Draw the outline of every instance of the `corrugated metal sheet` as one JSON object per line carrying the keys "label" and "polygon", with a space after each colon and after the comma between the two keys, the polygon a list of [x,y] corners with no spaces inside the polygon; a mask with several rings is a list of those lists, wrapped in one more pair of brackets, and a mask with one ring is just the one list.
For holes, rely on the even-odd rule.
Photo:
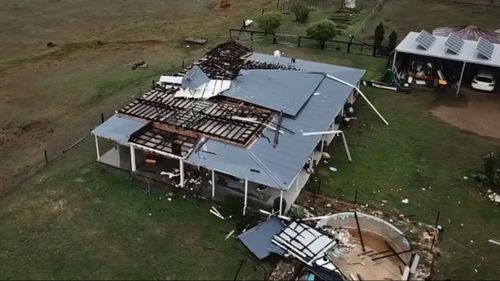
{"label": "corrugated metal sheet", "polygon": [[[278,112],[281,111],[288,115],[295,116],[310,97],[324,78],[322,75],[305,73],[291,70],[287,71],[281,70],[242,70],[236,79],[234,79],[231,88],[227,91],[223,93],[223,95],[265,107]],[[280,87],[274,87],[271,85],[280,85]]]}
{"label": "corrugated metal sheet", "polygon": [[416,39],[420,33],[416,32],[410,32],[397,47],[396,50],[399,52],[432,57],[464,62],[497,67],[500,67],[500,44],[493,44],[494,48],[491,59],[480,58],[477,48],[478,44],[478,41],[465,40],[459,54],[455,54],[448,51],[446,44],[448,37],[435,36],[436,38],[430,47],[426,50],[419,48]]}
{"label": "corrugated metal sheet", "polygon": [[284,255],[285,251],[276,245],[272,243],[272,238],[276,235],[282,231],[287,227],[276,217],[270,217],[270,218],[238,236],[241,241],[258,259],[262,259],[267,257],[273,253],[276,253],[280,255]]}
{"label": "corrugated metal sheet", "polygon": [[190,70],[183,76],[182,83],[182,87],[185,88],[195,89],[204,84],[208,83],[210,80],[208,76],[197,66],[195,66]]}
{"label": "corrugated metal sheet", "polygon": [[[329,79],[324,79],[316,91],[320,95],[312,95],[295,117],[284,116],[281,125],[295,132],[295,134],[286,133],[279,136],[279,144],[274,148],[271,142],[276,134],[273,130],[268,129],[263,132],[264,137],[260,138],[248,149],[228,144],[215,140],[208,140],[205,144],[203,149],[191,154],[185,161],[194,165],[199,165],[225,173],[250,180],[257,183],[284,190],[288,190],[321,138],[319,135],[306,137],[302,136],[302,132],[327,130],[334,117],[339,113],[352,92],[351,88]],[[361,70],[300,60],[295,61],[302,70],[325,72],[344,80],[352,84],[358,84],[365,71]],[[253,54],[251,59],[267,62],[288,63],[289,59],[283,57],[279,58],[260,54]],[[270,83],[269,87],[280,89],[283,85]]]}
{"label": "corrugated metal sheet", "polygon": [[134,120],[124,117],[116,115],[113,116],[97,127],[91,133],[99,137],[115,141],[123,145],[128,145],[128,141],[131,135],[135,132],[144,127],[148,122],[147,120],[142,121]]}

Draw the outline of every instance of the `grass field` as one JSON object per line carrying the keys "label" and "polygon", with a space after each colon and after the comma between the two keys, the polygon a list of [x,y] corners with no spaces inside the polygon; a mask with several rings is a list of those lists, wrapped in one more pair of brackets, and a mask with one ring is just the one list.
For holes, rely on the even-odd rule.
{"label": "grass field", "polygon": [[[87,7],[85,1],[45,0],[35,3],[24,1],[5,1],[0,14],[0,24],[12,28],[0,30],[0,38],[4,44],[0,57],[0,157],[10,160],[0,163],[0,192],[4,186],[28,177],[42,161],[45,147],[53,157],[99,122],[101,112],[110,113],[149,85],[160,73],[177,70],[182,60],[189,61],[199,56],[205,48],[188,48],[181,42],[184,35],[209,37],[211,46],[232,27],[237,27],[243,19],[254,17],[263,6],[273,5],[272,1],[234,1],[230,11],[216,10],[211,1],[169,1],[172,6],[165,6],[163,1],[146,1],[140,5],[127,0],[116,10],[111,0]],[[141,185],[118,174],[102,172],[95,166],[92,142],[88,139],[75,149],[55,160],[24,182],[5,198],[0,199],[0,279],[189,279],[232,279],[243,256],[224,237],[235,225],[234,221],[220,221],[208,213],[209,203],[187,198],[176,198],[171,202],[165,200],[165,191],[154,189],[151,196],[145,196]],[[360,201],[389,212],[416,215],[415,220],[433,224],[437,210],[441,210],[441,223],[445,229],[435,277],[439,279],[496,279],[500,276],[498,248],[486,240],[498,236],[500,221],[498,208],[486,200],[482,190],[464,176],[481,169],[483,154],[500,149],[497,142],[462,132],[430,116],[429,109],[446,101],[429,91],[415,91],[411,96],[367,88],[367,93],[391,124],[385,127],[361,100],[357,107],[357,121],[346,131],[354,161],[349,165],[340,146],[330,152],[334,157],[330,164],[321,166],[318,173],[322,181],[322,192],[329,196],[351,200],[358,188]],[[495,28],[498,9],[442,4],[436,1],[386,0],[385,6],[372,20],[373,25],[384,19],[389,29],[396,28],[401,35],[409,30],[465,23]],[[253,41],[253,49],[269,53],[278,48],[286,55],[368,69],[367,79],[377,78],[384,71],[386,60],[377,58],[306,48],[299,49]],[[246,261],[238,279],[260,279],[264,272]],[[137,59],[146,59],[149,69],[133,71],[122,65]],[[282,28],[301,31],[302,27],[292,24]],[[57,24],[67,17],[74,18],[66,25]],[[58,44],[49,50],[45,45],[49,40]],[[334,174],[327,168],[332,164],[340,171]],[[368,38],[372,32],[367,29],[361,34]],[[409,204],[401,204],[401,198],[409,198]],[[35,32],[40,25],[44,32]]]}
{"label": "grass field", "polygon": [[[216,0],[174,0],[166,2],[161,0],[147,0],[143,1],[125,0],[118,5],[112,0],[93,2],[86,0],[60,0],[18,1],[4,0],[0,12],[0,39],[2,46],[0,53],[0,158],[12,160],[0,162],[0,193],[14,186],[39,167],[43,160],[43,151],[47,148],[50,159],[85,134],[99,121],[101,112],[108,115],[129,99],[149,86],[152,79],[164,72],[179,72],[183,59],[188,63],[199,57],[207,48],[221,42],[227,35],[227,28],[241,23],[244,19],[252,17],[269,2],[265,0],[248,1],[234,0],[230,9],[219,9]],[[208,38],[208,45],[202,47],[188,46],[182,41],[188,36]],[[134,71],[123,65],[138,60],[145,60],[150,67]],[[47,42],[52,42],[55,47],[47,47]]]}
{"label": "grass field", "polygon": [[[107,173],[99,169],[93,160],[94,153],[91,137],[78,147],[55,161],[2,201],[0,208],[0,279],[150,279],[232,279],[242,259],[247,258],[233,247],[234,239],[224,240],[225,236],[234,228],[234,221],[222,221],[209,213],[210,204],[193,199],[178,197],[168,202],[165,190],[153,188],[150,197],[142,189],[145,185],[136,183],[121,174]],[[263,279],[264,271],[259,267],[255,267],[251,261],[246,261],[239,274],[240,279]]]}
{"label": "grass field", "polygon": [[[441,211],[440,223],[445,230],[440,246],[442,255],[438,262],[435,279],[496,279],[500,272],[498,265],[498,249],[487,240],[499,236],[500,218],[498,208],[485,197],[486,188],[479,188],[469,176],[482,168],[482,159],[487,152],[500,151],[499,141],[485,139],[450,126],[430,115],[429,110],[438,105],[446,102],[449,97],[438,97],[433,90],[418,90],[409,95],[366,88],[365,92],[391,124],[386,127],[363,100],[359,99],[357,118],[352,127],[346,130],[348,140],[354,160],[349,164],[342,145],[338,143],[330,152],[334,160],[320,166],[318,177],[321,181],[321,190],[323,194],[343,200],[352,201],[358,188],[359,202],[395,214],[415,215],[414,220],[433,225],[438,210]],[[305,57],[326,62],[366,68],[368,72],[365,79],[378,79],[385,68],[386,60],[367,56],[353,55],[344,55],[340,52],[319,51],[306,48],[283,48],[279,48],[289,56]],[[254,43],[253,49],[269,52],[275,47],[260,43]],[[328,169],[333,165],[340,171],[334,174]],[[410,199],[407,205],[400,201],[405,198]]]}

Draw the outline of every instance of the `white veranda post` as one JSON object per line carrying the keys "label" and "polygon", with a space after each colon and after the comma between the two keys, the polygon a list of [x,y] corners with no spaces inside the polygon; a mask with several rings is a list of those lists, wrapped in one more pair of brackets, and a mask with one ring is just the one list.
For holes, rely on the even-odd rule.
{"label": "white veranda post", "polygon": [[180,177],[180,181],[179,183],[180,187],[184,187],[184,163],[182,159],[179,159],[179,163]]}
{"label": "white veranda post", "polygon": [[212,178],[211,182],[212,188],[212,198],[215,198],[215,172],[216,171],[212,170]]}
{"label": "white veranda post", "polygon": [[101,160],[100,159],[100,152],[98,138],[96,134],[95,137],[95,143],[96,147],[97,161]]}
{"label": "white veranda post", "polygon": [[132,172],[135,172],[136,170],[136,162],[135,153],[135,149],[133,145],[130,145],[131,167]]}
{"label": "white veranda post", "polygon": [[248,186],[248,180],[246,179],[245,178],[244,194],[244,199],[243,214],[245,217],[246,213],[247,206]]}
{"label": "white veranda post", "polygon": [[279,209],[279,215],[282,215],[283,213],[283,190],[281,190],[280,193]]}

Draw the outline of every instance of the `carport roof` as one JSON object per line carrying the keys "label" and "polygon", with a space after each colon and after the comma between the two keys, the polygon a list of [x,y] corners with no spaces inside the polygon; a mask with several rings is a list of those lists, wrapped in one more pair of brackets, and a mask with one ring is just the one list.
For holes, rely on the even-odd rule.
{"label": "carport roof", "polygon": [[401,42],[396,48],[396,51],[405,53],[451,60],[490,66],[496,67],[500,67],[500,44],[493,44],[493,52],[490,59],[482,58],[477,49],[478,45],[478,41],[463,40],[463,45],[459,53],[455,54],[449,51],[445,43],[448,39],[448,37],[436,36],[434,41],[428,49],[421,48],[419,43],[417,41],[417,37],[422,33],[416,32],[410,32]]}

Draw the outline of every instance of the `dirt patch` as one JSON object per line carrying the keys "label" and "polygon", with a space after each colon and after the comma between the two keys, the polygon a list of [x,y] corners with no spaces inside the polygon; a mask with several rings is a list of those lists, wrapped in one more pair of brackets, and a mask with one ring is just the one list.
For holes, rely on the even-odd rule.
{"label": "dirt patch", "polygon": [[500,95],[494,95],[480,94],[467,91],[464,91],[465,98],[453,101],[449,101],[430,110],[432,115],[449,124],[459,128],[465,131],[474,133],[481,136],[491,138],[500,139]]}

